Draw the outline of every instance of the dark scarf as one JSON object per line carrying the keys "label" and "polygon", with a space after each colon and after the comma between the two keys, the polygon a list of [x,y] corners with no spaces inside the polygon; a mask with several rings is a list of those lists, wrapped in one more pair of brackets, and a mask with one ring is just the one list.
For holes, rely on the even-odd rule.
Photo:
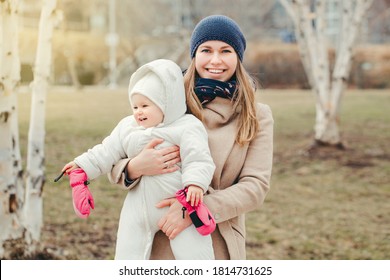
{"label": "dark scarf", "polygon": [[195,82],[195,92],[198,98],[202,105],[212,101],[217,97],[227,98],[228,99],[233,100],[236,98],[236,94],[237,84],[235,80],[231,80],[227,82],[224,82],[216,80],[203,78],[197,78]]}

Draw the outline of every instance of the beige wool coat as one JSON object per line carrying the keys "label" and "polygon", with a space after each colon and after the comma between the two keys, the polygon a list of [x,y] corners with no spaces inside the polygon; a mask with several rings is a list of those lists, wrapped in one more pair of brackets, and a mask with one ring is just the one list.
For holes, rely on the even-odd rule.
{"label": "beige wool coat", "polygon": [[[253,141],[243,146],[238,145],[235,141],[237,130],[237,113],[233,111],[230,100],[218,97],[204,107],[204,124],[208,132],[210,151],[216,167],[210,189],[204,198],[204,202],[214,216],[217,223],[217,229],[212,235],[213,245],[216,259],[246,259],[245,239],[246,235],[245,224],[245,213],[259,208],[263,203],[270,188],[270,184],[273,156],[273,119],[271,110],[269,106],[261,103],[257,103],[257,117],[261,128]],[[173,255],[169,245],[169,239],[160,231],[155,236],[152,250],[151,259],[173,259]],[[123,171],[129,159],[124,159],[114,166],[109,177],[113,183],[123,184]],[[137,181],[127,188],[136,187]]]}

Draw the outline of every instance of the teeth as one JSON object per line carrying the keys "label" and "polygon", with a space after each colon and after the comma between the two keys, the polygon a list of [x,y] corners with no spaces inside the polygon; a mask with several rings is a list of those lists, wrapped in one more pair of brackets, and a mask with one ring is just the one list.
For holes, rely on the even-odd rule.
{"label": "teeth", "polygon": [[209,72],[216,74],[222,73],[223,71],[224,70],[216,69],[209,69]]}

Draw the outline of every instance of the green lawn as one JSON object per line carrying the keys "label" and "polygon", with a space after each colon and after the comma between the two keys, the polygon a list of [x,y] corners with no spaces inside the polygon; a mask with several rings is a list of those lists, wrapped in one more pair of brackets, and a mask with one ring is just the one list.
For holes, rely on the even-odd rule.
{"label": "green lawn", "polygon": [[[384,90],[348,91],[344,96],[342,105],[341,130],[348,149],[342,152],[325,149],[311,156],[304,155],[303,150],[312,142],[315,113],[313,96],[310,91],[290,90],[267,90],[259,93],[259,99],[271,106],[275,121],[274,163],[271,190],[262,208],[247,215],[248,259],[390,259],[390,92]],[[74,214],[71,199],[71,192],[66,179],[56,183],[52,182],[64,164],[103,139],[123,116],[131,113],[125,88],[113,91],[90,88],[79,91],[68,89],[52,89],[47,97],[46,150],[46,167],[47,181],[44,188],[44,227],[42,233],[42,241],[47,251],[65,259],[113,259],[118,218],[125,192],[115,185],[111,185],[105,176],[95,179],[90,186],[95,198],[96,208],[87,220],[81,220]],[[20,136],[22,155],[26,154],[29,112],[31,96],[27,93],[20,93],[19,98]]]}

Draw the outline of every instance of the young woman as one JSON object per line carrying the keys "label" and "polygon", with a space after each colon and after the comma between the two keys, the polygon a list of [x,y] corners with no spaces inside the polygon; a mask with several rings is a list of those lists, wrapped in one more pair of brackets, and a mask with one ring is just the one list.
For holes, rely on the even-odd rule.
{"label": "young woman", "polygon": [[[216,167],[210,187],[204,198],[204,202],[213,214],[218,227],[212,234],[215,259],[245,259],[245,218],[244,214],[260,207],[263,203],[270,186],[273,154],[273,118],[269,106],[255,101],[255,83],[242,65],[246,45],[246,41],[237,23],[225,16],[214,15],[205,18],[199,22],[192,33],[190,45],[191,63],[184,76],[188,112],[193,114],[203,122],[208,133],[210,150]],[[155,139],[148,144],[135,158],[121,160],[113,169],[110,176],[112,182],[123,183],[125,168],[128,175],[126,182],[129,189],[136,186],[141,176],[172,172],[164,165],[173,166],[179,161],[179,146],[157,151],[154,148],[162,139]],[[169,212],[157,223],[161,230],[154,238],[151,259],[172,259],[173,255],[168,242],[193,223],[186,215],[183,220],[180,204],[173,198],[162,201],[155,206],[160,208],[169,207]]]}

